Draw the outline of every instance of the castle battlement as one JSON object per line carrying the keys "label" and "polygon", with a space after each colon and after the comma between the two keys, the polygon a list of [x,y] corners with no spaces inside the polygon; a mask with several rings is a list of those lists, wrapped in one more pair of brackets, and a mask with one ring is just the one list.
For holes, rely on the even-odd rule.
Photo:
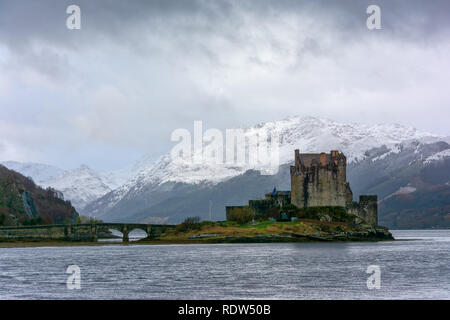
{"label": "castle battlement", "polygon": [[319,153],[301,154],[298,149],[295,151],[295,155],[294,166],[291,166],[291,174],[297,174],[310,168],[319,166],[320,167],[336,168],[339,166],[346,166],[346,158],[344,154],[336,150],[332,150],[329,154],[323,153],[325,152]]}

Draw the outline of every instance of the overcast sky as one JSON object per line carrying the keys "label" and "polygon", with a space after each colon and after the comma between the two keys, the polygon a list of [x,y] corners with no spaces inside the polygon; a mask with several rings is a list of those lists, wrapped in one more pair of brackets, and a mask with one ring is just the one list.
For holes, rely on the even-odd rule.
{"label": "overcast sky", "polygon": [[[34,161],[72,168],[84,163],[100,171],[123,167],[146,153],[158,155],[171,149],[170,134],[176,128],[193,129],[193,120],[203,120],[205,127],[227,128],[280,119],[294,115],[311,115],[346,122],[380,123],[395,122],[438,134],[450,135],[450,1],[399,1],[309,1],[257,0],[251,1],[187,0],[133,1],[109,0],[88,1],[0,0],[0,160]],[[368,30],[366,8],[370,3],[381,6],[381,30]],[[81,30],[68,30],[66,9],[72,3],[81,7]]]}

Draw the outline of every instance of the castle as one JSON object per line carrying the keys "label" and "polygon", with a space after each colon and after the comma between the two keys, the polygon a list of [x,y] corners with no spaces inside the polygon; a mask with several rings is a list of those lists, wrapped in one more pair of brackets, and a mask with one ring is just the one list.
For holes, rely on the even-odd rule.
{"label": "castle", "polygon": [[377,225],[378,216],[377,209],[377,195],[361,195],[359,202],[353,202],[353,195],[349,184],[346,180],[346,158],[344,154],[333,149],[329,154],[324,153],[310,154],[301,154],[299,150],[295,150],[295,159],[294,166],[290,166],[291,186],[291,191],[277,191],[275,188],[272,192],[265,195],[265,199],[259,200],[250,200],[248,206],[226,206],[227,217],[235,210],[247,209],[251,210],[256,217],[265,215],[270,209],[277,208],[282,210],[285,205],[292,204],[299,208],[316,207],[344,207],[348,213],[358,216],[371,225]]}

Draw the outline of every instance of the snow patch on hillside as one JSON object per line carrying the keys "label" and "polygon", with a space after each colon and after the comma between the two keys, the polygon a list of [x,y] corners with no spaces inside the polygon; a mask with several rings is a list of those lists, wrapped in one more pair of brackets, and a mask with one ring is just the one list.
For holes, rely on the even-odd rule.
{"label": "snow patch on hillside", "polygon": [[447,149],[440,152],[436,153],[433,155],[425,159],[424,163],[427,164],[437,161],[443,160],[444,159],[450,157],[450,149]]}
{"label": "snow patch on hillside", "polygon": [[[281,165],[292,162],[294,149],[299,149],[301,153],[313,153],[326,152],[337,149],[345,154],[349,163],[362,160],[366,157],[367,150],[385,145],[393,152],[400,152],[398,144],[406,140],[419,139],[438,137],[428,133],[420,132],[413,128],[405,127],[397,124],[387,125],[345,124],[330,120],[311,117],[293,117],[280,121],[263,123],[253,127],[241,128],[249,141],[256,141],[256,136],[280,136],[280,142],[279,152]],[[207,163],[200,165],[178,159],[174,161],[170,159],[169,154],[159,159],[154,166],[140,173],[136,180],[149,183],[163,183],[168,181],[190,183],[197,183],[204,182],[217,183],[243,173],[250,169],[259,169],[257,167],[246,164],[240,165],[215,164]]]}
{"label": "snow patch on hillside", "polygon": [[[347,124],[320,118],[308,117],[292,117],[279,121],[261,123],[252,127],[243,127],[242,129],[248,141],[257,141],[256,137],[261,136],[269,137],[278,136],[280,140],[279,151],[279,165],[292,163],[295,149],[299,149],[301,153],[310,153],[329,152],[333,150],[339,150],[347,156],[348,163],[360,161],[367,157],[366,153],[369,149],[386,146],[388,150],[384,157],[391,153],[401,152],[401,143],[408,141],[430,141],[437,140],[442,137],[428,133],[421,132],[416,129],[395,124],[378,125],[356,124]],[[257,170],[269,164],[264,164],[257,166],[246,164],[235,165],[206,163],[198,164],[180,159],[172,159],[169,153],[158,159],[154,164],[143,169],[133,178],[109,195],[107,206],[111,208],[128,194],[139,193],[142,189],[151,186],[157,186],[168,182],[179,183],[213,185],[242,174],[251,169]],[[197,153],[193,152],[193,158],[201,156]]]}
{"label": "snow patch on hillside", "polygon": [[39,184],[44,181],[48,180],[61,174],[65,171],[57,167],[45,164],[35,163],[25,163],[14,161],[5,161],[0,163],[9,169],[18,172],[27,177],[31,177],[35,183]]}
{"label": "snow patch on hillside", "polygon": [[75,208],[80,210],[88,203],[99,198],[109,192],[112,191],[110,187],[105,184],[96,172],[95,172],[87,166],[85,164],[74,170],[67,171],[56,177],[41,183],[42,187],[52,187],[62,192],[65,199],[69,199],[75,207]]}

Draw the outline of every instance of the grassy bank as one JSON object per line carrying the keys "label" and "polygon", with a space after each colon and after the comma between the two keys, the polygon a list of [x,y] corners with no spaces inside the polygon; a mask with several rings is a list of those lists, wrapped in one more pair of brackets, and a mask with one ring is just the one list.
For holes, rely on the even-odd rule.
{"label": "grassy bank", "polygon": [[366,225],[357,225],[346,222],[329,222],[305,219],[297,221],[281,222],[263,221],[239,225],[235,222],[205,222],[193,224],[188,227],[179,226],[160,235],[158,239],[143,239],[138,242],[142,243],[254,243],[277,242],[300,242],[323,241],[370,241],[393,240],[392,236],[386,228]]}

